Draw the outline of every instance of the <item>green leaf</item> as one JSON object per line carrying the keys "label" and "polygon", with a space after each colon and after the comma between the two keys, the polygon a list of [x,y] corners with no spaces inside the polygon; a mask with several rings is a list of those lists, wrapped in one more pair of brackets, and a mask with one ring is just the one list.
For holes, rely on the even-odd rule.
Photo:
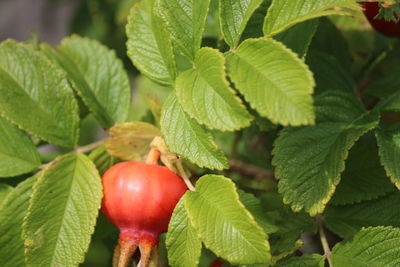
{"label": "green leaf", "polygon": [[306,56],[308,49],[315,34],[318,27],[318,20],[314,19],[314,20],[305,21],[305,22],[298,24],[291,28],[286,30],[287,31],[282,32],[274,37],[277,40],[283,43],[294,52],[298,54],[302,59]]}
{"label": "green leaf", "polygon": [[61,45],[54,49],[46,45],[42,45],[43,51],[57,62],[66,72],[74,87],[85,104],[93,114],[103,128],[107,128],[118,122],[122,122],[126,120],[130,106],[130,85],[128,76],[124,68],[121,60],[117,58],[115,52],[96,41],[74,35],[73,36],[62,39]]}
{"label": "green leaf", "polygon": [[365,200],[369,200],[377,198],[395,190],[395,188],[387,177],[385,172],[379,161],[378,150],[376,144],[370,145],[364,142],[357,142],[350,151],[345,164],[346,165],[345,170],[342,174],[340,184],[338,185],[330,203],[336,205],[353,204]]}
{"label": "green leaf", "polygon": [[293,0],[289,1],[273,0],[271,5],[265,18],[263,31],[266,36],[272,36],[292,26],[297,23],[310,19],[323,16],[332,15],[342,15],[348,13],[338,8],[349,8],[360,9],[355,0],[320,0],[316,1],[312,0]]}
{"label": "green leaf", "polygon": [[290,127],[283,130],[275,142],[273,152],[274,156],[273,163],[276,167],[275,174],[279,181],[279,192],[283,194],[284,202],[290,205],[295,212],[304,209],[313,216],[323,211],[326,204],[332,196],[340,180],[340,174],[344,169],[348,151],[359,137],[376,126],[380,115],[374,112],[365,112],[361,104],[353,96],[337,91],[329,91],[316,98],[317,122],[316,126],[310,126],[294,128]]}
{"label": "green leaf", "polygon": [[240,201],[251,214],[254,218],[259,226],[261,226],[264,231],[268,234],[270,234],[278,231],[279,230],[277,226],[275,226],[262,209],[262,207],[259,199],[252,194],[248,193],[245,192],[239,189],[238,192]]}
{"label": "green leaf", "polygon": [[391,181],[395,184],[398,189],[400,189],[400,171],[398,163],[398,159],[400,156],[400,124],[396,124],[389,128],[385,129],[378,129],[376,132],[376,136],[379,148],[379,153],[381,162],[385,169],[387,174],[391,179]]}
{"label": "green leaf", "polygon": [[174,42],[177,44],[179,51],[189,59],[193,60],[197,51],[200,47],[203,34],[209,6],[210,4],[210,0],[204,0],[200,1],[196,0],[157,0],[157,8],[160,16],[164,22]]}
{"label": "green leaf", "polygon": [[292,257],[286,258],[280,261],[275,265],[273,266],[278,267],[323,267],[325,262],[325,261],[322,255],[317,254],[313,254],[309,255],[310,254],[306,254],[300,257]]}
{"label": "green leaf", "polygon": [[283,125],[301,125],[314,123],[314,112],[311,95],[313,91],[314,83],[312,74],[302,60],[295,54],[280,43],[271,39],[248,39],[241,44],[236,51],[227,54],[228,68],[228,72],[237,88],[244,96],[249,103],[254,108],[263,116],[269,119],[274,123],[279,123]]}
{"label": "green leaf", "polygon": [[176,75],[176,68],[175,59],[172,46],[170,39],[163,26],[163,24],[154,10],[154,0],[145,0],[135,5],[131,10],[130,16],[128,18],[128,23],[126,27],[126,33],[128,37],[127,45],[128,55],[134,64],[140,71],[143,74],[154,81],[165,85],[169,85],[173,83]]}
{"label": "green leaf", "polygon": [[107,131],[112,137],[112,138],[105,139],[105,146],[109,154],[115,157],[130,161],[144,161],[147,154],[150,149],[150,144],[155,136],[160,136],[161,134],[160,130],[152,124],[144,122],[137,121],[133,122],[129,122],[121,123],[115,125]]}
{"label": "green leaf", "polygon": [[79,124],[78,107],[72,91],[64,74],[60,68],[51,62],[43,55],[34,49],[34,47],[29,45],[16,43],[15,41],[9,40],[4,42],[0,46],[0,114],[26,131],[46,141],[62,146],[71,147],[76,145],[78,138]]}
{"label": "green leaf", "polygon": [[41,164],[40,158],[35,146],[28,136],[21,131],[15,126],[6,120],[0,117],[0,177],[7,177],[14,176],[29,172],[37,168]]}
{"label": "green leaf", "polygon": [[327,53],[311,50],[310,50],[306,61],[314,75],[316,82],[316,86],[315,90],[317,94],[330,90],[338,90],[346,92],[355,92],[356,86],[350,71],[345,69],[342,63],[338,61],[337,57]]}
{"label": "green leaf", "polygon": [[233,131],[250,125],[250,122],[252,118],[245,108],[240,99],[230,87],[225,75],[225,61],[223,55],[217,50],[205,47],[197,51],[194,63],[194,67],[180,74],[176,81],[176,96],[178,101],[186,113],[200,123],[205,125],[211,129],[217,129],[223,131]]}
{"label": "green leaf", "polygon": [[198,233],[205,246],[214,252],[217,256],[225,259],[232,263],[243,264],[270,263],[271,259],[269,249],[269,245],[266,234],[256,222],[252,215],[245,208],[239,200],[239,196],[235,190],[235,186],[231,180],[219,175],[204,175],[196,184],[196,192],[188,191],[184,197],[184,204],[192,224]]}
{"label": "green leaf", "polygon": [[22,223],[28,209],[29,199],[32,189],[33,184],[37,179],[37,175],[23,181],[16,186],[7,196],[0,207],[0,265],[3,267],[8,267],[25,266],[24,259],[24,243],[21,237],[22,231]]}
{"label": "green leaf", "polygon": [[89,157],[96,166],[96,167],[99,172],[101,176],[102,175],[113,165],[119,162],[117,158],[112,157],[106,150],[104,145],[103,145],[93,150],[89,155]]}
{"label": "green leaf", "polygon": [[241,35],[254,11],[259,7],[263,0],[220,0],[219,3],[219,7],[220,23],[222,32],[225,40],[228,45],[232,47],[235,47],[239,41]]}
{"label": "green leaf", "polygon": [[8,194],[12,191],[13,187],[7,184],[0,184],[0,209],[2,203],[5,199]]}
{"label": "green leaf", "polygon": [[341,242],[334,246],[331,256],[334,266],[349,266],[356,267],[375,266],[379,267],[396,266],[400,266],[400,229],[391,227],[373,227],[369,228],[363,229],[350,240],[346,242]]}
{"label": "green leaf", "polygon": [[201,167],[206,167],[212,169],[218,169],[220,170],[228,167],[227,159],[222,151],[219,150],[210,133],[203,128],[196,121],[192,119],[185,113],[180,105],[177,101],[174,92],[172,92],[163,105],[160,123],[163,136],[167,145],[171,152],[181,155]]}
{"label": "green leaf", "polygon": [[96,221],[98,210],[101,204],[102,192],[101,179],[94,165],[86,155],[80,154],[68,154],[58,159],[56,163],[48,167],[43,174],[34,185],[27,215],[24,220],[23,229],[23,237],[25,241],[25,254],[27,266],[75,266],[82,262],[89,245]]}
{"label": "green leaf", "polygon": [[166,245],[168,253],[168,262],[171,266],[178,267],[194,267],[198,266],[202,247],[201,242],[198,237],[196,231],[191,224],[188,217],[187,211],[185,210],[183,197],[176,206],[168,227],[168,232],[166,238]]}
{"label": "green leaf", "polygon": [[399,191],[380,198],[378,199],[367,201],[352,205],[338,206],[330,206],[327,210],[325,216],[325,222],[327,227],[333,232],[344,238],[349,238],[361,229],[361,227],[374,226],[393,226],[400,227],[400,210],[396,208],[400,206],[400,196]]}

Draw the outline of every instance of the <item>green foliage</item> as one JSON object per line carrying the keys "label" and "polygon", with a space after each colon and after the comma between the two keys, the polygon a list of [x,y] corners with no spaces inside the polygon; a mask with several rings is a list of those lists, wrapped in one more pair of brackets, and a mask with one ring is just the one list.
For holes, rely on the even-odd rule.
{"label": "green foliage", "polygon": [[310,19],[323,16],[342,14],[347,14],[344,11],[340,12],[333,10],[333,7],[338,8],[359,8],[355,0],[321,0],[317,1],[299,0],[292,0],[290,3],[285,1],[273,0],[270,8],[264,22],[264,35],[269,36],[274,35],[292,26],[297,23]]}
{"label": "green foliage", "polygon": [[184,157],[201,167],[206,167],[212,169],[222,169],[227,168],[227,160],[223,152],[218,149],[212,138],[211,134],[195,121],[191,119],[183,110],[181,106],[176,99],[173,91],[165,102],[162,111],[160,123],[162,132],[166,143],[171,151]]}
{"label": "green foliage", "polygon": [[211,0],[204,0],[200,1],[192,0],[157,0],[157,9],[173,40],[180,52],[186,57],[191,60],[193,60],[198,49],[200,48],[210,1]]}
{"label": "green foliage", "polygon": [[[314,112],[311,94],[313,92],[314,82],[312,74],[304,63],[292,52],[280,43],[271,39],[248,39],[240,45],[236,51],[228,52],[227,57],[229,74],[238,90],[243,94],[248,102],[263,116],[275,123],[279,123],[283,125],[302,125],[314,123]],[[281,69],[285,69],[284,73]]]}
{"label": "green foliage", "polygon": [[86,155],[79,154],[68,154],[56,160],[56,162],[47,167],[34,185],[27,215],[24,220],[23,229],[26,263],[30,265],[56,266],[61,265],[76,265],[82,262],[90,241],[90,237],[93,232],[102,196],[102,188],[99,175],[94,165]]}
{"label": "green foliage", "polygon": [[[195,185],[195,190],[187,192],[175,208],[166,236],[161,235],[158,247],[160,266],[208,266],[216,257],[225,260],[225,264],[255,267],[276,266],[323,266],[333,260],[333,266],[399,266],[400,215],[397,208],[400,204],[400,172],[398,167],[400,126],[399,60],[400,44],[396,38],[390,39],[375,33],[366,20],[356,0],[130,0],[116,1],[82,1],[71,30],[95,38],[109,45],[111,50],[97,41],[75,35],[64,38],[59,46],[43,45],[36,36],[25,42],[9,40],[0,43],[0,236],[0,266],[109,266],[118,231],[102,216],[97,218],[102,196],[101,175],[121,160],[143,161],[151,146],[160,149],[160,162]],[[324,255],[317,254],[325,241],[324,228],[331,232],[325,236],[333,254],[324,246]],[[130,77],[133,82],[132,99]]]}
{"label": "green foliage", "polygon": [[310,126],[284,129],[275,142],[273,152],[274,156],[273,163],[276,167],[275,175],[279,180],[279,192],[284,196],[284,202],[290,204],[294,211],[304,209],[312,215],[316,215],[324,210],[326,204],[331,198],[340,179],[340,174],[344,169],[344,161],[347,157],[348,151],[359,137],[377,125],[379,116],[373,112],[365,112],[361,105],[353,96],[337,91],[332,91],[323,94],[316,98],[317,122],[316,126]]}
{"label": "green foliage", "polygon": [[27,179],[16,186],[1,203],[0,208],[0,265],[5,267],[24,266],[24,242],[21,238],[23,220],[28,210],[29,198],[32,191],[32,187],[40,174]]}
{"label": "green foliage", "polygon": [[42,139],[55,144],[68,147],[72,147],[77,143],[78,133],[78,106],[68,82],[61,69],[51,62],[31,45],[21,44],[11,40],[3,42],[0,46],[0,115],[8,119],[26,131]]}
{"label": "green foliage", "polygon": [[400,259],[398,256],[400,252],[400,229],[391,227],[372,227],[363,229],[359,232],[349,241],[337,244],[333,249],[332,256],[333,264],[338,267],[345,266],[361,267],[368,266],[398,266],[400,263]]}
{"label": "green foliage", "polygon": [[172,45],[164,29],[162,28],[160,19],[154,11],[154,0],[143,1],[135,5],[131,10],[131,11],[126,28],[126,31],[128,38],[127,44],[128,54],[135,66],[146,76],[155,81],[165,85],[172,84],[176,75],[176,71],[175,62]]}
{"label": "green foliage", "polygon": [[391,179],[391,180],[396,186],[396,187],[400,189],[400,170],[398,166],[397,160],[400,156],[400,125],[397,124],[387,129],[380,129],[376,131],[376,137],[378,142],[380,159],[382,164],[385,168],[386,172]]}
{"label": "green foliage", "polygon": [[21,131],[15,126],[6,120],[0,117],[0,131],[2,134],[0,137],[0,177],[5,177],[14,176],[32,171],[40,165],[40,160],[39,155],[32,141]]}
{"label": "green foliage", "polygon": [[248,264],[263,263],[269,263],[271,259],[269,250],[270,250],[269,244],[267,240],[267,235],[256,222],[253,216],[248,212],[240,201],[234,185],[230,180],[222,176],[212,175],[205,175],[196,184],[196,192],[187,192],[184,198],[184,204],[191,222],[198,232],[199,237],[204,243],[206,247],[210,249],[217,255],[227,260],[232,263]]}
{"label": "green foliage", "polygon": [[374,226],[393,226],[400,227],[400,212],[394,208],[400,206],[400,196],[399,191],[395,193],[392,193],[374,200],[366,201],[352,205],[338,206],[331,206],[327,209],[325,218],[327,227],[333,232],[344,238],[348,238],[354,235],[361,227]]}
{"label": "green foliage", "polygon": [[116,57],[115,53],[96,41],[74,35],[62,40],[61,45],[54,49],[46,45],[41,46],[44,52],[56,61],[66,72],[74,88],[102,127],[108,128],[118,122],[122,122],[126,120],[128,113],[130,101],[130,86],[128,77],[124,69],[121,61]]}
{"label": "green foliage", "polygon": [[222,0],[218,3],[220,3],[219,10],[221,29],[225,40],[228,45],[232,47],[235,47],[239,41],[240,37],[246,26],[246,25],[254,11],[259,7],[263,0],[236,1],[234,0]]}
{"label": "green foliage", "polygon": [[186,113],[195,119],[200,123],[205,125],[211,129],[216,129],[224,131],[230,131],[249,126],[252,118],[245,108],[240,99],[236,96],[234,91],[230,88],[225,76],[225,61],[223,55],[216,50],[208,48],[201,48],[196,54],[193,69],[187,70],[178,76],[176,82],[176,93],[177,99]]}
{"label": "green foliage", "polygon": [[198,266],[202,247],[201,242],[198,237],[196,231],[192,225],[190,221],[186,210],[184,206],[184,199],[182,198],[177,205],[174,211],[173,215],[169,224],[166,242],[168,253],[169,264],[172,266],[183,267],[194,267]]}

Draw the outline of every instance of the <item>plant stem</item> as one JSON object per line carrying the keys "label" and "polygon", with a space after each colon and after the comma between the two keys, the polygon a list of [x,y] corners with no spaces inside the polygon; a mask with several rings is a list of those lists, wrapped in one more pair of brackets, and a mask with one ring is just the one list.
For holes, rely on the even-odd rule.
{"label": "plant stem", "polygon": [[253,165],[248,164],[241,161],[235,160],[230,160],[229,162],[230,168],[232,171],[246,175],[251,176],[257,179],[261,179],[266,178],[272,179],[274,176],[273,177],[273,172],[271,171],[266,170]]}
{"label": "plant stem", "polygon": [[320,240],[324,251],[324,258],[328,261],[329,267],[333,267],[334,266],[330,257],[331,256],[331,252],[327,239],[325,232],[324,227],[323,219],[321,215],[317,215],[316,220],[318,227]]}
{"label": "plant stem", "polygon": [[185,183],[189,189],[189,190],[194,191],[195,191],[195,188],[191,182],[185,170],[184,169],[181,159],[178,159],[176,162],[177,172],[178,170],[178,175],[180,175],[183,179]]}
{"label": "plant stem", "polygon": [[83,153],[91,151],[102,145],[104,143],[104,139],[97,141],[93,143],[83,146],[75,148],[74,151],[75,152],[79,153]]}
{"label": "plant stem", "polygon": [[157,164],[160,157],[160,151],[156,148],[151,148],[146,158],[146,164],[151,164],[155,165]]}
{"label": "plant stem", "polygon": [[238,146],[240,140],[242,136],[242,131],[240,131],[235,133],[234,138],[232,144],[230,155],[230,159],[235,159],[237,158],[237,154]]}

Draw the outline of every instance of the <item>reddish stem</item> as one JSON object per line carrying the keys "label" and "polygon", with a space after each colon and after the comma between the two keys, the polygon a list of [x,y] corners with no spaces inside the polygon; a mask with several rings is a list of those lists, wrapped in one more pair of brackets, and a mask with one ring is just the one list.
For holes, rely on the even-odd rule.
{"label": "reddish stem", "polygon": [[124,267],[128,266],[128,264],[135,251],[138,246],[136,240],[125,236],[121,234],[117,245],[114,251],[113,262],[113,267]]}
{"label": "reddish stem", "polygon": [[144,243],[140,243],[139,246],[141,257],[139,263],[137,267],[147,267],[150,261],[151,254],[153,246],[154,245],[150,242],[142,242]]}
{"label": "reddish stem", "polygon": [[157,164],[160,157],[160,152],[159,150],[155,148],[151,148],[151,149],[148,154],[145,162],[148,164],[152,164],[155,165]]}

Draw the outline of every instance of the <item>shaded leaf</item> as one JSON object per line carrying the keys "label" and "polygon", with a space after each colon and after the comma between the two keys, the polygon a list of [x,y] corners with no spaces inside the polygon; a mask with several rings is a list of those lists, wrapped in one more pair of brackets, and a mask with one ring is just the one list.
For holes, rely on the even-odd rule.
{"label": "shaded leaf", "polygon": [[338,243],[333,249],[331,257],[334,265],[339,267],[342,266],[363,267],[368,266],[399,266],[400,262],[400,237],[400,228],[386,227],[372,227],[363,229],[354,236],[351,240]]}
{"label": "shaded leaf", "polygon": [[40,164],[40,158],[35,146],[28,136],[21,131],[15,126],[6,120],[0,117],[0,177],[5,177],[14,176],[29,172],[37,168]]}
{"label": "shaded leaf", "polygon": [[340,174],[344,169],[348,151],[359,137],[376,126],[379,120],[379,115],[374,112],[366,112],[360,103],[351,95],[336,91],[329,91],[316,98],[317,122],[316,126],[310,126],[284,129],[279,137],[275,140],[273,152],[274,156],[273,163],[276,167],[275,174],[279,181],[279,192],[283,194],[284,202],[290,205],[295,212],[304,209],[313,216],[323,211],[326,204],[331,198],[340,179]]}
{"label": "shaded leaf", "polygon": [[306,254],[300,257],[292,257],[286,258],[280,261],[275,265],[273,266],[278,267],[324,267],[324,265],[325,261],[322,255],[317,254],[313,254],[309,255],[310,254]]}
{"label": "shaded leaf", "polygon": [[400,194],[397,192],[379,198],[374,200],[366,201],[357,204],[341,206],[331,206],[326,210],[325,218],[326,226],[333,232],[344,238],[349,238],[361,229],[361,227],[374,226],[393,226],[400,227],[400,210],[395,207],[400,207]]}
{"label": "shaded leaf", "polygon": [[8,267],[25,266],[24,259],[24,243],[21,237],[22,231],[22,223],[28,209],[30,195],[32,191],[32,185],[36,182],[38,175],[36,175],[21,182],[9,193],[2,203],[0,207],[0,265],[4,267]]}
{"label": "shaded leaf", "polygon": [[93,150],[89,155],[89,157],[96,166],[97,170],[99,171],[100,175],[102,175],[113,165],[119,162],[118,159],[115,158],[109,154],[108,153],[104,145],[103,145]]}

